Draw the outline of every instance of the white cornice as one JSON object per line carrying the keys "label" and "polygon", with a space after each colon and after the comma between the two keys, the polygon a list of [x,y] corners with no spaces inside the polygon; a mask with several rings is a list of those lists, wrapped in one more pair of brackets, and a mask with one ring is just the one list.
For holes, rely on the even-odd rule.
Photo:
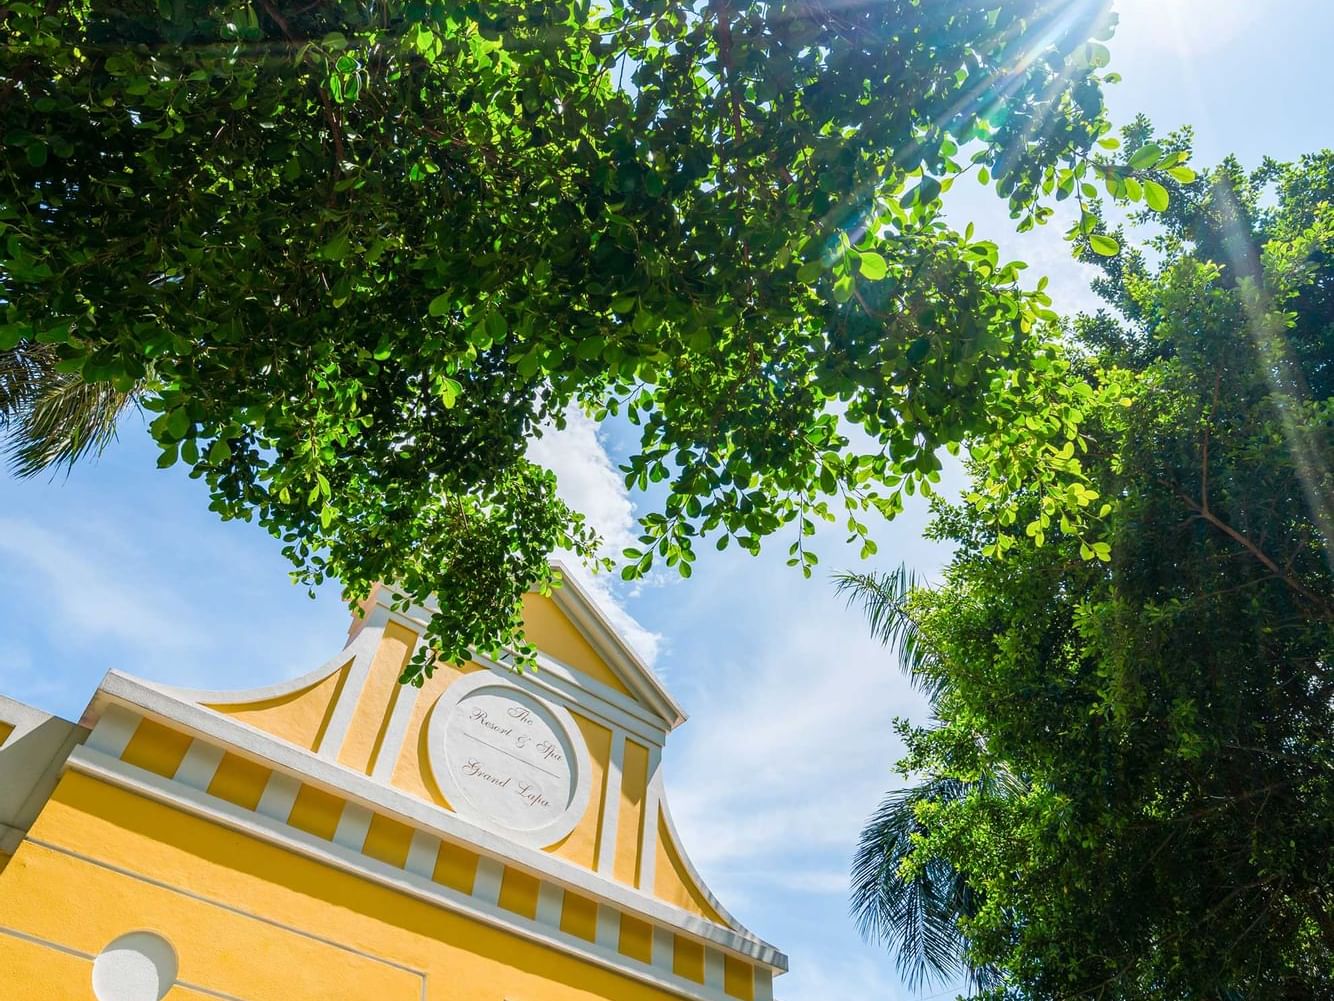
{"label": "white cornice", "polygon": [[[561,886],[605,902],[643,920],[654,923],[779,972],[787,970],[787,959],[781,952],[743,928],[724,927],[598,875],[548,853],[517,844],[428,803],[377,782],[368,777],[275,738],[248,725],[181,699],[175,691],[113,671],[107,674],[93,702],[125,706],[168,723],[200,738],[218,742],[258,763],[287,774],[448,841],[457,843]],[[340,655],[345,663],[350,648]]]}
{"label": "white cornice", "polygon": [[614,949],[598,945],[524,919],[497,906],[453,890],[424,877],[365,856],[349,848],[313,836],[127,764],[86,746],[72,752],[66,767],[238,831],[300,855],[460,913],[529,940],[579,956],[598,965],[692,1001],[734,1001],[712,985],[698,985],[649,966],[633,963]]}

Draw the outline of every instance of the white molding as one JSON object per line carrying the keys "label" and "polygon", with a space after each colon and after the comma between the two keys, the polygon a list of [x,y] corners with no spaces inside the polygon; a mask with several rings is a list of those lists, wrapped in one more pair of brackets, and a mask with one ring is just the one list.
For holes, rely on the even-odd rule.
{"label": "white molding", "polygon": [[256,808],[258,813],[285,824],[289,817],[300,788],[300,782],[291,776],[277,771],[272,771]]}
{"label": "white molding", "polygon": [[[231,690],[213,690],[161,684],[157,687],[181,700],[209,707],[239,706],[268,701],[298,693],[323,681],[349,664],[366,646],[359,634],[334,656],[326,660],[318,667],[291,679],[249,689]],[[375,646],[369,645],[369,652],[374,654]],[[113,671],[107,675],[119,675],[123,672]]]}
{"label": "white molding", "polygon": [[753,970],[753,985],[754,1001],[773,1001],[773,973],[768,968],[756,966]]}
{"label": "white molding", "polygon": [[195,739],[191,743],[174,775],[174,780],[201,791],[207,791],[215,775],[224,755],[223,748]]}
{"label": "white molding", "polygon": [[558,929],[563,911],[564,892],[560,887],[546,881],[542,881],[539,886],[539,890],[536,913],[536,919],[539,923]]}
{"label": "white molding", "polygon": [[0,694],[0,722],[7,723],[14,728],[0,743],[1,747],[26,735],[51,719],[58,719],[70,726],[76,725],[34,707]]}
{"label": "white molding", "polygon": [[725,908],[709,888],[690,859],[673,822],[665,790],[660,790],[659,800],[661,815],[669,837],[676,852],[689,877],[695,884],[710,905],[733,931],[744,931],[744,928]]}
{"label": "white molding", "polygon": [[407,824],[492,857],[587,896],[608,901],[639,918],[669,927],[680,934],[717,946],[750,961],[785,970],[788,961],[780,951],[742,928],[729,928],[602,877],[554,855],[519,845],[410,795],[371,781],[368,777],[321,758],[221,714],[182,702],[157,686],[113,671],[106,676],[96,698],[105,704],[104,718],[116,703],[169,722],[188,733],[225,743],[231,750],[277,771],[293,773],[302,781],[384,813]]}
{"label": "white molding", "polygon": [[333,837],[334,842],[358,853],[362,851],[371,821],[374,815],[372,811],[357,803],[347,802],[344,806]]}
{"label": "white molding", "polygon": [[483,857],[477,862],[472,893],[472,897],[482,903],[492,906],[498,906],[505,866],[493,859]]}
{"label": "white molding", "polygon": [[586,591],[565,563],[558,560],[552,562],[562,577],[562,586],[551,593],[558,606],[580,629],[626,684],[648,704],[673,728],[686,721],[686,714],[645,662],[622,637],[603,612],[596,600]]}
{"label": "white molding", "polygon": [[648,763],[648,780],[646,788],[641,834],[640,861],[637,885],[642,891],[651,895],[655,892],[657,851],[660,803],[663,788],[662,769],[662,753],[660,748],[650,745]]}
{"label": "white molding", "polygon": [[604,781],[601,824],[601,833],[598,849],[596,870],[607,879],[614,879],[614,865],[622,791],[626,735],[623,730],[617,729],[613,731],[609,761]]}
{"label": "white molding", "polygon": [[86,742],[88,746],[117,759],[121,757],[143,718],[124,706],[109,706],[101,713]]}
{"label": "white molding", "polygon": [[366,684],[377,651],[383,637],[386,613],[378,606],[368,614],[366,623],[346,650],[357,650],[329,718],[329,722],[315,750],[319,757],[333,761],[337,760]]}
{"label": "white molding", "polygon": [[658,716],[630,697],[545,652],[537,651],[538,670],[532,675],[539,679],[554,678],[564,692],[573,693],[585,704],[589,695],[593,695],[599,704],[595,710],[608,714],[630,729],[659,744],[665,741],[668,730]]}
{"label": "white molding", "polygon": [[721,992],[724,990],[725,974],[725,962],[723,953],[714,949],[705,947],[704,958],[705,987]]}
{"label": "white molding", "polygon": [[[495,830],[520,843],[535,848],[542,848],[560,841],[572,831],[586,811],[591,794],[591,760],[582,733],[568,711],[561,706],[541,699],[513,679],[490,672],[477,672],[462,677],[448,686],[432,707],[426,721],[428,763],[437,787],[458,814],[480,826]],[[454,709],[465,699],[487,689],[496,689],[506,693],[519,692],[551,716],[555,737],[562,737],[571,757],[573,785],[568,802],[560,814],[541,827],[529,830],[510,828],[476,806],[449,765],[446,752],[447,732]]]}
{"label": "white molding", "polygon": [[[83,747],[70,756],[69,767],[103,781],[171,805],[209,821],[220,824],[319,862],[459,913],[537,943],[572,954],[610,970],[694,1001],[728,1001],[724,994],[700,988],[699,984],[645,966],[606,948],[514,915],[475,893],[470,896],[298,830],[282,826],[240,808]],[[478,881],[498,896],[500,880],[479,864]],[[483,859],[498,873],[504,869],[497,861]],[[43,843],[44,847],[64,852],[69,850]]]}
{"label": "white molding", "polygon": [[427,879],[433,878],[435,868],[441,843],[438,838],[418,830],[413,832],[405,867],[410,872]]}
{"label": "white molding", "polygon": [[652,956],[652,965],[656,968],[669,972],[673,970],[674,963],[675,937],[669,929],[656,926],[653,929]]}
{"label": "white molding", "polygon": [[[642,702],[541,651],[537,657],[539,669],[563,675],[564,679],[613,708],[632,715],[651,730],[659,734],[657,742],[661,743],[667,731],[685,721],[685,715],[662,687],[660,682],[635,654],[629,652],[634,665],[630,667],[622,654],[628,649],[583,589],[567,574],[568,585],[553,590],[551,597],[596,650],[609,662],[613,671]],[[424,629],[437,610],[433,599],[425,605],[414,603],[405,611],[391,610],[392,592],[382,586],[374,595],[378,606],[387,610],[392,618],[419,630]],[[480,663],[495,664],[474,652],[473,659]],[[594,633],[605,632],[605,639],[589,635],[591,625]],[[609,644],[619,646],[621,653],[609,648]],[[513,668],[500,665],[502,670],[513,672]]]}
{"label": "white molding", "polygon": [[[395,679],[395,692],[391,697],[392,705],[387,725],[370,774],[373,779],[386,783],[390,781],[400,756],[408,727],[417,701],[422,696],[422,688],[415,685],[401,685]],[[420,643],[420,634],[416,634],[412,650],[414,655]]]}
{"label": "white molding", "polygon": [[620,912],[615,909],[604,904],[598,904],[596,923],[596,941],[599,946],[615,951],[619,951],[620,921]]}

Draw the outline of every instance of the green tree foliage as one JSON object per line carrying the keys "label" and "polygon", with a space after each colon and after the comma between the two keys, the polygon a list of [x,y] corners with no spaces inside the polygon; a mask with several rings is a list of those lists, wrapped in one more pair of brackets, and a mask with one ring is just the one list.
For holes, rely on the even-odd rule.
{"label": "green tree foliage", "polygon": [[[860,511],[896,512],[904,489],[929,488],[940,448],[1037,399],[996,402],[1041,349],[1050,299],[1019,284],[1020,266],[999,261],[995,246],[948,230],[937,218],[943,192],[967,172],[995,188],[1024,228],[1051,214],[1043,198],[1083,197],[1092,181],[1131,201],[1184,167],[1171,149],[1118,161],[1101,102],[1110,26],[1100,2],[757,2],[746,0],[308,3],[285,0],[82,0],[4,7],[0,105],[5,123],[0,223],[0,410],[21,470],[72,460],[104,440],[121,405],[145,408],[165,466],[180,461],[205,480],[221,517],[254,519],[281,539],[305,583],[336,576],[354,598],[380,578],[441,602],[429,639],[444,657],[519,643],[518,596],[553,582],[546,556],[558,546],[591,555],[596,539],[557,498],[553,476],[524,459],[526,441],[577,403],[598,416],[625,414],[643,430],[626,482],[662,498],[624,572],[642,574],[657,558],[688,572],[699,537],[756,550],[762,538],[789,525],[796,564],[812,566],[799,538],[843,501],[852,533],[866,534]],[[1110,253],[1115,243],[1086,215],[1071,236],[1091,252]],[[869,434],[872,448],[850,450],[846,422]]]}
{"label": "green tree foliage", "polygon": [[[1151,248],[1110,262],[1099,287],[1117,310],[1079,319],[1075,334],[1094,353],[1079,366],[1118,366],[1133,373],[1131,405],[1102,407],[1086,424],[1085,472],[1110,502],[1107,560],[1083,558],[1079,539],[1028,531],[995,559],[998,526],[988,500],[938,511],[934,532],[959,546],[941,587],[908,592],[897,579],[858,581],[856,596],[900,619],[892,638],[911,637],[909,668],[933,690],[934,723],[904,730],[909,752],[900,767],[919,785],[888,799],[866,829],[854,869],[854,907],[870,933],[898,948],[910,974],[951,978],[971,970],[992,996],[1041,999],[1312,998],[1334,994],[1334,573],[1330,535],[1334,472],[1334,152],[1289,165],[1268,164],[1249,176],[1231,161],[1175,199]],[[1010,500],[1033,525],[1043,497],[1022,488]]]}

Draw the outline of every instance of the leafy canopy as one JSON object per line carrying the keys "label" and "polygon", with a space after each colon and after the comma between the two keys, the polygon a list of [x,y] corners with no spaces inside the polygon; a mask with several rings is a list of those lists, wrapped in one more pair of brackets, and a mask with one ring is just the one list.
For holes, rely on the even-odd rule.
{"label": "leafy canopy", "polygon": [[[1183,155],[1166,149],[1116,161],[1100,96],[1111,26],[1100,2],[756,2],[752,0],[540,0],[500,3],[85,0],[5,7],[0,102],[6,125],[0,193],[0,410],[19,469],[31,472],[103,443],[126,405],[147,409],[164,467],[181,461],[206,482],[221,517],[254,519],[282,540],[301,582],[338,578],[354,599],[382,578],[441,603],[429,640],[445,658],[521,644],[518,597],[554,582],[546,557],[558,546],[592,557],[596,536],[556,496],[553,475],[525,460],[525,441],[575,406],[627,417],[643,430],[625,477],[634,488],[666,487],[624,572],[642,575],[657,559],[688,573],[699,537],[756,550],[762,538],[791,525],[794,563],[813,565],[800,540],[842,500],[852,534],[866,536],[861,511],[897,512],[904,490],[930,489],[940,448],[984,427],[990,415],[1047,406],[1009,390],[1040,352],[1050,299],[1019,285],[1020,263],[1001,263],[995,246],[948,230],[937,217],[946,189],[966,172],[995,188],[1025,228],[1051,214],[1042,198],[1080,197],[1097,180],[1115,197],[1152,203]],[[1115,253],[1115,241],[1085,215],[1071,237],[1098,253]],[[871,436],[867,449],[850,448],[848,424]]]}
{"label": "leafy canopy", "polygon": [[1098,288],[1116,309],[1077,321],[1078,367],[1121,371],[1130,406],[1109,399],[1085,424],[1084,472],[1111,502],[1107,561],[1081,559],[1079,539],[1060,533],[1042,538],[1043,494],[1023,486],[1009,499],[1031,527],[995,559],[1000,527],[989,502],[939,510],[935,531],[960,547],[940,589],[910,591],[900,579],[861,582],[882,635],[903,640],[909,666],[933,694],[935,724],[905,730],[909,751],[901,767],[921,783],[888,799],[865,831],[854,872],[855,905],[867,931],[899,948],[911,974],[968,975],[990,997],[1043,999],[1286,998],[1331,996],[1334,976],[1334,503],[1334,151],[1287,165],[1267,163],[1251,176],[1229,161],[1173,203],[1149,252],[1126,252],[1107,266]]}

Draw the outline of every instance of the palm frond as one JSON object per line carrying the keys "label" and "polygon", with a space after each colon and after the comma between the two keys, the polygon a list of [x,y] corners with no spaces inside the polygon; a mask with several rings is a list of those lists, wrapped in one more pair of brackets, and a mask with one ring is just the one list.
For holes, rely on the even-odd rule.
{"label": "palm frond", "polygon": [[143,383],[120,391],[108,383],[87,383],[76,373],[61,373],[56,368],[57,357],[48,345],[21,342],[16,348],[0,352],[0,431],[4,453],[17,476],[31,476],[51,467],[71,466],[86,455],[100,453],[114,440],[119,418],[137,402]]}
{"label": "palm frond", "polygon": [[911,989],[959,978],[965,971],[962,934],[959,929],[955,904],[959,896],[960,875],[945,864],[933,861],[911,879],[904,879],[900,869],[913,847],[914,835],[923,833],[914,808],[930,795],[926,786],[893,791],[887,795],[862,832],[851,870],[851,912],[862,936],[887,947],[895,953],[898,970]]}
{"label": "palm frond", "polygon": [[915,836],[926,833],[916,814],[917,805],[928,800],[951,801],[969,794],[977,785],[952,779],[934,779],[920,785],[889,792],[862,831],[851,869],[851,913],[862,937],[894,951],[898,971],[911,990],[960,979],[985,991],[999,982],[996,970],[971,964],[966,955],[967,942],[958,921],[977,913],[982,903],[964,876],[942,859],[932,859],[910,879],[903,876],[902,865],[913,849]]}
{"label": "palm frond", "polygon": [[910,597],[925,585],[905,564],[895,570],[883,573],[859,573],[844,571],[833,574],[837,594],[845,597],[849,607],[859,605],[867,619],[874,637],[884,645],[896,649],[902,669],[932,698],[938,695],[943,683],[938,673],[932,669],[935,663],[934,653],[924,639],[917,622],[908,611]]}

